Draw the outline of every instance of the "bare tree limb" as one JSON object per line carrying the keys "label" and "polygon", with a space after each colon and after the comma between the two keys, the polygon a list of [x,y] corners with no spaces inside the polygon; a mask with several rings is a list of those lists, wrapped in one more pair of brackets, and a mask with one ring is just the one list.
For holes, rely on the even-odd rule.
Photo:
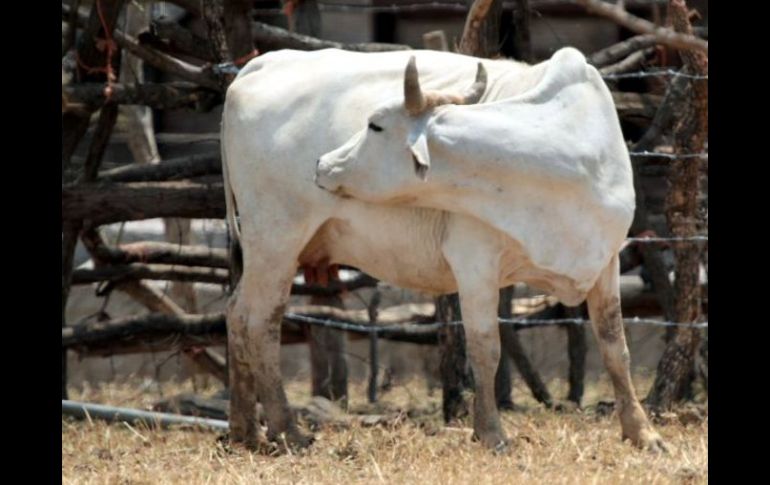
{"label": "bare tree limb", "polygon": [[119,46],[127,50],[144,61],[160,70],[173,74],[181,78],[198,84],[204,87],[216,90],[221,89],[213,73],[209,70],[195,66],[154,49],[142,45],[134,38],[125,34],[119,30],[115,30],[114,37]]}
{"label": "bare tree limb", "polygon": [[[139,58],[159,69],[168,72],[188,81],[193,82],[202,86],[219,91],[220,87],[216,77],[210,70],[195,66],[152,48],[140,44],[137,39],[115,28],[112,34],[116,43]],[[78,21],[80,25],[86,25],[87,20],[82,12],[78,12]],[[62,15],[69,15],[72,10],[67,4],[62,4]]]}
{"label": "bare tree limb", "polygon": [[[151,22],[149,31],[141,34],[137,37],[140,43],[152,46],[157,49],[173,55],[177,52],[208,62],[216,62],[208,46],[208,41],[196,35],[191,31],[180,26],[178,22],[164,19],[156,19]],[[162,41],[168,41],[167,45]]]}
{"label": "bare tree limb", "polygon": [[[113,355],[139,352],[168,350],[180,348],[221,345],[226,342],[226,327],[224,314],[220,313],[201,315],[166,315],[155,314],[117,319],[106,322],[96,322],[74,325],[62,329],[62,347],[72,349],[84,355]],[[437,324],[400,324],[392,322],[388,331],[378,334],[382,338],[406,342],[426,344],[436,344]],[[306,333],[300,330],[307,323],[285,315],[282,327],[282,344],[298,343],[306,341]],[[303,308],[301,315],[319,318],[328,318],[330,309],[326,307]],[[341,318],[338,311],[334,313],[336,319],[346,323],[358,325],[367,324],[366,318],[356,319],[351,316]]]}
{"label": "bare tree limb", "polygon": [[145,183],[111,184],[93,184],[62,188],[62,221],[85,220],[92,226],[116,222],[163,217],[208,218],[223,218],[225,211],[224,191],[222,183],[204,184],[185,182],[151,182]]}
{"label": "bare tree limb", "polygon": [[656,37],[651,34],[644,34],[635,36],[596,52],[588,57],[588,62],[598,68],[600,68],[615,63],[625,58],[634,52],[654,46],[656,42]]}
{"label": "bare tree limb", "polygon": [[220,268],[191,267],[185,266],[162,264],[152,264],[133,263],[125,265],[113,265],[98,267],[91,269],[78,269],[72,272],[72,285],[87,284],[104,281],[119,282],[146,279],[212,283],[226,285],[228,281],[227,271]]}
{"label": "bare tree limb", "polygon": [[602,75],[615,74],[623,73],[638,70],[644,63],[649,55],[653,53],[653,48],[649,48],[634,52],[626,58],[617,63],[600,68],[599,70]]}
{"label": "bare tree limb", "polygon": [[[199,105],[212,106],[221,101],[221,93],[192,84],[179,82],[158,84],[149,83],[137,84],[114,84],[111,101],[120,104],[139,104],[148,106],[154,109],[178,109],[182,108],[197,109]],[[636,93],[616,92],[612,92],[620,116],[642,114],[652,117],[661,96]],[[113,169],[116,178],[106,173],[101,178],[112,181],[133,181],[166,180],[187,178],[198,175],[160,176],[151,176],[150,172],[156,169],[170,174],[171,167],[166,165],[173,161],[167,160],[157,166],[129,166]],[[86,83],[63,86],[62,90],[72,102],[86,105],[90,109],[100,107],[104,101],[104,85],[99,83]],[[147,178],[125,179],[116,177],[119,170],[126,170],[127,174],[134,170],[148,170]],[[221,169],[201,173],[200,175],[207,174],[221,173]],[[174,165],[174,170],[182,168],[182,159],[179,166]],[[199,155],[193,155],[189,160],[196,160]],[[198,165],[194,161],[189,169],[193,169],[192,165]],[[218,158],[215,165],[221,165]],[[654,106],[646,101],[653,102]]]}
{"label": "bare tree limb", "polygon": [[207,175],[221,175],[221,154],[217,152],[211,152],[164,160],[161,164],[147,165],[127,165],[99,173],[100,180],[107,182],[141,182],[182,180]]}
{"label": "bare tree limb", "polygon": [[708,42],[698,38],[690,34],[679,33],[667,28],[659,27],[648,21],[630,14],[623,9],[616,6],[600,0],[573,0],[577,3],[585,7],[587,11],[606,17],[636,33],[641,34],[652,34],[656,37],[656,42],[677,49],[691,49],[708,53]]}
{"label": "bare tree limb", "polygon": [[120,245],[116,247],[102,245],[93,249],[92,254],[108,264],[127,264],[136,263],[210,267],[227,269],[229,265],[226,249],[203,246],[179,245],[166,242],[145,241]]}
{"label": "bare tree limb", "polygon": [[411,50],[409,46],[403,45],[379,43],[367,43],[349,44],[319,39],[305,35],[292,33],[285,29],[254,21],[252,25],[252,36],[262,52],[281,49],[316,50],[331,48],[335,48],[353,51],[368,52],[379,52],[401,50]]}
{"label": "bare tree limb", "polygon": [[[182,317],[186,315],[185,310],[178,305],[166,294],[148,285],[144,281],[138,280],[136,281],[128,281],[117,285],[117,289],[127,294],[153,312]],[[184,349],[185,355],[196,365],[203,370],[215,376],[222,382],[227,382],[227,373],[224,358],[211,349],[205,348]],[[109,250],[97,229],[90,229],[84,232],[82,240],[92,257],[96,266],[103,267],[107,261],[102,256],[111,254]]]}

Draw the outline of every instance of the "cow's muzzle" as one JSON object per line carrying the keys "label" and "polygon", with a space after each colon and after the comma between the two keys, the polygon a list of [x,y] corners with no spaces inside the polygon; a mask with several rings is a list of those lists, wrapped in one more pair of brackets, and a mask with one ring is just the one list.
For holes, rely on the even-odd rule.
{"label": "cow's muzzle", "polygon": [[333,168],[331,165],[323,163],[323,161],[319,158],[316,165],[316,172],[314,177],[314,181],[317,186],[332,193],[337,193],[339,189],[339,183],[332,174]]}

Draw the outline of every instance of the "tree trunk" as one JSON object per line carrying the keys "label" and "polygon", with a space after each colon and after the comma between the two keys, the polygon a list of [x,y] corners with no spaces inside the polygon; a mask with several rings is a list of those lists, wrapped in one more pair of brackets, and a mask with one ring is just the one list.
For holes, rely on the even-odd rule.
{"label": "tree trunk", "polygon": [[[567,324],[566,328],[568,339],[569,371],[569,390],[567,399],[575,403],[580,407],[582,398],[584,393],[584,383],[587,348],[586,331],[585,325]],[[576,308],[565,308],[565,315],[572,318],[585,318],[588,316],[586,303]]]}
{"label": "tree trunk", "polygon": [[537,401],[542,403],[549,407],[553,406],[553,400],[547,388],[539,375],[530,362],[522,345],[517,332],[515,328],[510,325],[503,325],[506,327],[511,327],[511,331],[506,331],[501,333],[502,343],[502,347],[505,351],[510,356],[528,387]]}
{"label": "tree trunk", "polygon": [[[309,330],[310,338],[310,347],[312,391],[312,396],[321,396],[332,401],[337,401],[343,408],[347,408],[348,392],[348,371],[345,356],[346,339],[344,331],[316,326],[311,326]],[[311,298],[311,305],[323,305],[343,309],[344,305],[339,296],[315,296]]]}
{"label": "tree trunk", "polygon": [[496,57],[499,53],[499,36],[500,18],[502,11],[502,0],[468,0],[469,10],[462,37],[460,41],[458,51],[463,54],[485,58]]}
{"label": "tree trunk", "polygon": [[531,11],[530,9],[529,0],[515,0],[512,15],[514,43],[514,58],[527,63],[534,63],[531,43],[530,24]]}
{"label": "tree trunk", "polygon": [[[512,397],[512,368],[510,355],[504,348],[500,356],[500,363],[495,378],[495,395],[498,408],[510,410],[514,409],[514,403]],[[509,286],[500,290],[498,310],[498,314],[500,318],[512,318],[512,306],[511,301],[514,295],[514,286]],[[499,331],[500,333],[501,343],[507,340],[504,334],[511,333],[516,331],[511,325],[500,325]]]}
{"label": "tree trunk", "polygon": [[[668,342],[658,366],[655,382],[647,398],[648,404],[656,408],[665,409],[684,397],[694,372],[694,361],[700,342],[699,329],[686,327],[676,327],[674,337]],[[699,181],[699,163],[688,159],[677,158],[671,164],[671,186],[666,198],[666,217],[673,236],[690,237],[697,233]],[[676,259],[675,302],[674,307],[675,321],[684,323],[699,322],[701,315],[701,293],[699,283],[700,248],[689,244],[673,243]],[[692,79],[687,93],[688,99],[681,117],[674,130],[676,153],[695,153],[702,152],[708,129],[708,83],[704,80]],[[670,0],[669,13],[674,29],[679,33],[693,34],[684,0]],[[702,51],[684,50],[679,52],[689,73],[705,75],[708,70],[708,58]]]}
{"label": "tree trunk", "polygon": [[293,30],[297,33],[319,38],[321,37],[321,19],[320,12],[317,0],[302,0],[297,5],[293,16],[295,24]]}
{"label": "tree trunk", "polygon": [[[472,387],[472,380],[470,369],[465,350],[465,339],[462,325],[448,325],[441,328],[438,333],[441,358],[440,365],[440,372],[442,381],[443,413],[445,422],[450,423],[469,415],[469,407],[463,396],[463,390]],[[436,300],[436,320],[442,322],[461,321],[461,315],[458,294],[440,296]]]}

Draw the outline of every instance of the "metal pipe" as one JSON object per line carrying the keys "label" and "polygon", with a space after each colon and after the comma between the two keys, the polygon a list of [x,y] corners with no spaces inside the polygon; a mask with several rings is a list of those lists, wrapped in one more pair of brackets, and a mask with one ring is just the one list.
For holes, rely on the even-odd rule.
{"label": "metal pipe", "polygon": [[144,411],[136,409],[115,407],[111,406],[67,400],[62,400],[62,414],[83,419],[87,416],[111,422],[117,421],[130,423],[143,423],[149,426],[165,428],[171,425],[182,425],[194,427],[208,428],[214,430],[227,432],[230,426],[227,421],[178,415],[174,414]]}

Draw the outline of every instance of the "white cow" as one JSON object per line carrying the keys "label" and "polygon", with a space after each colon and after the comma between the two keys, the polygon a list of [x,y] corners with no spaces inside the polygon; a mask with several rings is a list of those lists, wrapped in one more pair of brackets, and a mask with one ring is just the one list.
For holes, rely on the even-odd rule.
{"label": "white cow", "polygon": [[[500,354],[497,320],[498,289],[520,279],[552,289],[568,303],[576,303],[587,294],[591,315],[606,364],[614,384],[624,437],[641,446],[662,447],[661,439],[649,423],[635,395],[630,376],[627,350],[620,316],[617,257],[593,242],[578,251],[569,249],[581,240],[562,240],[571,253],[605,264],[586,290],[587,268],[593,263],[573,262],[574,274],[583,279],[572,285],[572,273],[562,274],[532,264],[529,241],[518,241],[477,215],[458,214],[456,205],[464,205],[464,179],[455,179],[453,212],[391,204],[395,201],[388,195],[388,204],[375,204],[352,198],[339,197],[315,185],[316,160],[353,137],[367,140],[377,134],[391,137],[370,160],[344,158],[349,163],[320,163],[321,184],[350,172],[352,162],[371,169],[371,177],[356,177],[355,187],[344,186],[352,194],[380,199],[383,183],[408,188],[409,195],[395,197],[401,202],[422,202],[418,185],[411,184],[429,163],[428,180],[439,180],[439,155],[419,146],[430,141],[409,140],[407,128],[447,109],[435,107],[444,102],[474,102],[482,90],[481,103],[509,98],[538,87],[556,64],[574,61],[576,50],[558,52],[553,60],[533,66],[506,60],[483,60],[484,70],[477,71],[478,58],[433,51],[410,51],[368,54],[329,50],[311,52],[279,51],[255,59],[244,68],[228,90],[223,117],[222,146],[229,223],[234,239],[239,237],[243,252],[243,276],[228,305],[228,331],[231,380],[230,439],[253,446],[257,443],[256,395],[264,405],[269,439],[277,439],[282,432],[289,445],[306,446],[312,439],[298,432],[281,381],[278,356],[280,323],[297,265],[350,264],[394,285],[436,293],[459,292],[465,326],[468,351],[475,377],[474,432],[483,444],[494,449],[506,443],[495,404],[494,377]],[[424,97],[425,105],[404,104],[405,94],[414,91],[417,74],[403,76],[410,56],[415,56],[422,70],[422,85],[434,91]],[[567,166],[560,175],[531,165],[532,178],[540,177],[542,184],[569,188],[573,176]],[[470,169],[496,162],[490,159],[476,161],[468,154],[487,152],[467,135],[463,149]],[[531,205],[507,210],[539,214],[544,225],[555,222],[549,204]],[[408,155],[407,177],[400,163],[381,164],[396,149]],[[624,235],[614,234],[605,245],[616,251]],[[548,248],[543,254],[555,258],[558,269],[566,263]],[[381,119],[369,115],[382,105],[389,106]],[[416,160],[409,156],[408,146],[416,147]],[[562,221],[574,230],[578,221]],[[472,182],[467,193],[477,196]],[[236,209],[240,216],[240,231],[236,223]],[[474,125],[462,131],[471,136]],[[484,121],[481,110],[474,122]],[[486,202],[497,206],[494,196]]]}

